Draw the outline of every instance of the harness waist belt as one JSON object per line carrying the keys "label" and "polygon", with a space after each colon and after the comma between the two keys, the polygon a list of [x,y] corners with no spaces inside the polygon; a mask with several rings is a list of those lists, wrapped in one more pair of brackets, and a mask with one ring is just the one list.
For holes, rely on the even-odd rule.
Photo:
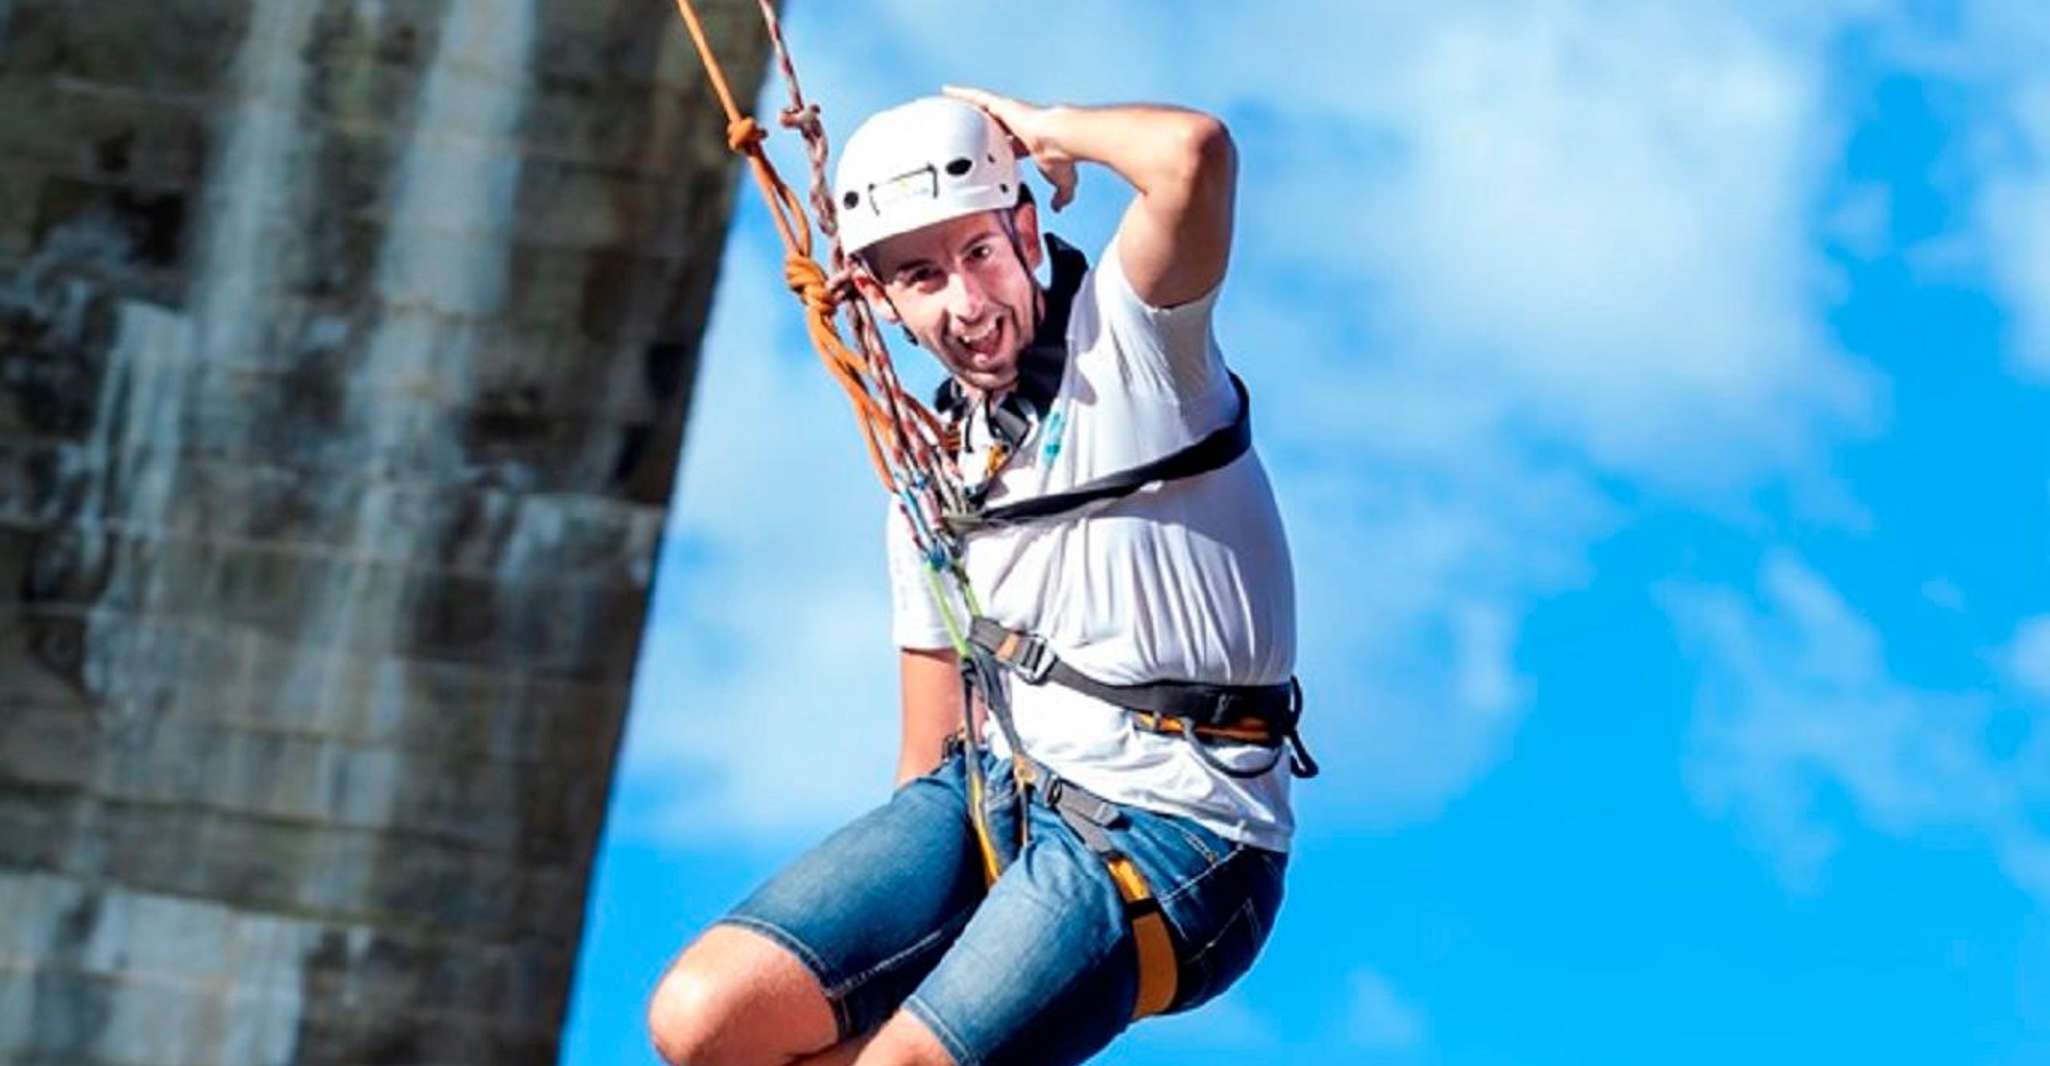
{"label": "harness waist belt", "polygon": [[[1292,773],[1301,778],[1315,777],[1320,770],[1298,735],[1302,693],[1298,680],[1268,685],[1222,685],[1194,682],[1162,681],[1116,686],[1093,679],[1061,661],[1038,635],[1011,629],[984,616],[972,619],[967,642],[998,660],[1031,685],[1049,680],[1133,712],[1135,722],[1150,731],[1182,735],[1207,765],[1231,777],[1246,779],[1264,775],[1280,762],[1287,744]],[[1205,748],[1198,738],[1254,744],[1277,749],[1273,761],[1245,771],[1225,765]]]}

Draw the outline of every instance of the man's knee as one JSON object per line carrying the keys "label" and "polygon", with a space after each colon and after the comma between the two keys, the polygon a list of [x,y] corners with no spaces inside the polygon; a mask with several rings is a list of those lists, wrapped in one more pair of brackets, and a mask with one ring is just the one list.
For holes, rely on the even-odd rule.
{"label": "man's knee", "polygon": [[723,1061],[718,1057],[721,1032],[730,1026],[731,993],[721,988],[717,979],[679,964],[664,975],[650,1000],[648,1008],[648,1027],[651,1040],[662,1059],[673,1066],[707,1066]]}
{"label": "man's knee", "polygon": [[648,1002],[648,1033],[664,1061],[680,1066],[742,1066],[785,1061],[829,1045],[836,1035],[834,1016],[816,982],[802,964],[777,944],[746,930],[716,926],[689,947],[664,976]]}

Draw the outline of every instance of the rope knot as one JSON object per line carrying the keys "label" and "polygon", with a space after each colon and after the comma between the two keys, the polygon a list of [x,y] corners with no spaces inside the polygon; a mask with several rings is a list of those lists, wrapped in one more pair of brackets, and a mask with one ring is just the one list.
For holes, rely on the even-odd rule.
{"label": "rope knot", "polygon": [[819,107],[814,103],[807,103],[802,106],[787,105],[779,110],[779,120],[783,126],[803,132],[822,131]]}
{"label": "rope knot", "polygon": [[822,316],[830,316],[836,311],[845,285],[844,277],[829,281],[822,267],[808,256],[795,254],[785,257],[785,280],[789,288],[799,296],[809,311]]}
{"label": "rope knot", "polygon": [[757,121],[750,116],[744,116],[729,122],[727,130],[729,148],[736,153],[746,154],[763,140],[766,134]]}

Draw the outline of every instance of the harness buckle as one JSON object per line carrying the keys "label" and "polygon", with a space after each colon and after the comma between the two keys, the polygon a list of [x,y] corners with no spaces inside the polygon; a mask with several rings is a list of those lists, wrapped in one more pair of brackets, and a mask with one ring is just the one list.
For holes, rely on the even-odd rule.
{"label": "harness buckle", "polygon": [[1046,680],[1058,658],[1051,653],[1044,640],[1035,634],[1021,634],[1012,652],[1005,657],[1007,662],[1029,684],[1038,685]]}

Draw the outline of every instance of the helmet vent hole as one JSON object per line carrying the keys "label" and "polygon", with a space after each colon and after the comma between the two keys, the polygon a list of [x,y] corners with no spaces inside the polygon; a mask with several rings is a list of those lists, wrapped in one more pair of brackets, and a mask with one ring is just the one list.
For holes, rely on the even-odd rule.
{"label": "helmet vent hole", "polygon": [[964,158],[957,158],[946,164],[945,170],[951,177],[962,177],[969,173],[972,166],[971,160]]}
{"label": "helmet vent hole", "polygon": [[860,198],[858,192],[850,190],[844,194],[843,201],[844,208],[853,209],[858,206]]}

